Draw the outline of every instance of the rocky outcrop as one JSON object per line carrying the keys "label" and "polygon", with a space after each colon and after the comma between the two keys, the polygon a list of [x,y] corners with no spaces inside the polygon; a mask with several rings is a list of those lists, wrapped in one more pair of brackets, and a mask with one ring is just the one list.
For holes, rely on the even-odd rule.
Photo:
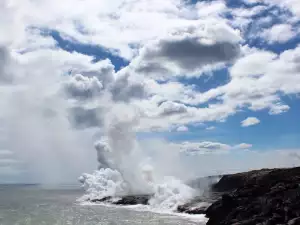
{"label": "rocky outcrop", "polygon": [[231,175],[224,176],[217,184],[213,186],[213,191],[219,191],[226,192],[222,197],[211,205],[206,211],[206,216],[209,218],[208,225],[275,225],[283,224],[294,225],[300,224],[300,167],[295,168],[283,169],[268,169],[253,171]]}
{"label": "rocky outcrop", "polygon": [[140,204],[144,205],[148,205],[148,202],[152,195],[137,195],[133,196],[124,196],[120,199],[114,202],[114,204],[119,205],[136,205]]}
{"label": "rocky outcrop", "polygon": [[89,200],[94,203],[106,202],[111,203],[117,205],[139,205],[137,204],[147,205],[149,200],[152,196],[153,195],[128,195],[128,196],[110,197],[110,196],[98,199],[95,199]]}

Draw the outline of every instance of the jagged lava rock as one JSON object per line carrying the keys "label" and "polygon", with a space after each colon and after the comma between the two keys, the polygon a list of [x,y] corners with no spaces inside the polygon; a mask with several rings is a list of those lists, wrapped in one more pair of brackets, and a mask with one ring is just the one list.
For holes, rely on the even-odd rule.
{"label": "jagged lava rock", "polygon": [[300,224],[299,218],[300,216],[300,167],[295,168],[281,169],[266,169],[247,172],[224,176],[213,188],[215,190],[228,192],[217,201],[210,206],[206,211],[206,216],[209,218],[208,225],[262,225],[295,224]]}
{"label": "jagged lava rock", "polygon": [[119,200],[115,202],[114,203],[114,204],[119,205],[136,205],[140,204],[144,205],[148,205],[148,202],[152,195],[133,195],[131,196],[124,196]]}
{"label": "jagged lava rock", "polygon": [[137,204],[148,205],[149,200],[153,195],[146,194],[144,195],[134,195],[122,196],[114,197],[108,196],[103,198],[97,199],[95,199],[89,200],[94,203],[104,202],[108,202],[117,205],[139,205]]}

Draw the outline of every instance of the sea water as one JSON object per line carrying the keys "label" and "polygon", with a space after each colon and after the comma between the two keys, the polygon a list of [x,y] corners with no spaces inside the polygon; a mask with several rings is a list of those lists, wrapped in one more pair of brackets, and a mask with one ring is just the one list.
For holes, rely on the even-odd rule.
{"label": "sea water", "polygon": [[138,210],[138,207],[118,207],[101,205],[79,204],[76,200],[85,193],[80,188],[74,187],[61,187],[57,188],[49,187],[45,187],[34,185],[0,185],[0,224],[3,225],[97,225],[134,225],[138,224],[153,225],[157,224],[176,225],[206,224],[198,220],[193,222],[193,217],[186,217],[185,215],[165,214],[154,213],[148,210]]}

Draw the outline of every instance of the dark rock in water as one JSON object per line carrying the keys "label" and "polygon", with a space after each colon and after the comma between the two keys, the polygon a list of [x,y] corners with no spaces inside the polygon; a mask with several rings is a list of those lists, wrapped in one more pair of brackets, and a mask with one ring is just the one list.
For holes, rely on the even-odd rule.
{"label": "dark rock in water", "polygon": [[113,198],[109,196],[108,196],[100,199],[92,199],[88,201],[95,203],[100,202],[107,202],[111,200]]}
{"label": "dark rock in water", "polygon": [[99,199],[94,199],[90,200],[91,202],[96,203],[103,202],[107,202],[118,205],[136,205],[140,204],[147,205],[149,200],[152,196],[153,195],[129,195],[127,196],[120,196],[112,198],[113,197],[109,196]]}
{"label": "dark rock in water", "polygon": [[206,211],[206,216],[209,218],[208,225],[259,225],[300,224],[300,167],[295,168],[283,169],[266,169],[224,176],[213,188],[214,191],[223,191],[227,193],[209,207]]}
{"label": "dark rock in water", "polygon": [[134,195],[130,196],[125,196],[121,197],[121,199],[115,202],[114,203],[114,204],[119,205],[136,205],[140,204],[144,205],[148,205],[148,202],[152,195]]}

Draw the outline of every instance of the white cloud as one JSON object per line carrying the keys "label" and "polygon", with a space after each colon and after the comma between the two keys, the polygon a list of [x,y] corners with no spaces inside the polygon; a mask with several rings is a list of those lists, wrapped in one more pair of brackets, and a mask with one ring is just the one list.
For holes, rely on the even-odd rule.
{"label": "white cloud", "polygon": [[296,30],[295,32],[291,24],[277,24],[273,26],[272,27],[265,30],[263,32],[260,36],[267,40],[267,42],[272,43],[277,43],[275,42],[282,43],[286,42],[294,38],[297,34]]}
{"label": "white cloud", "polygon": [[240,144],[239,144],[235,146],[234,147],[234,148],[239,149],[248,149],[252,147],[252,144],[242,143]]}
{"label": "white cloud", "polygon": [[211,127],[207,127],[206,130],[215,130],[217,128],[213,126],[209,126]]}
{"label": "white cloud", "polygon": [[274,105],[273,105],[270,110],[269,113],[271,115],[276,115],[287,112],[290,108],[288,105],[283,105],[279,103],[278,103]]}
{"label": "white cloud", "polygon": [[[251,88],[240,88],[240,95],[244,97],[235,102],[233,97],[235,93],[231,93],[238,84],[249,80],[233,80],[227,86],[214,89],[201,93],[195,90],[193,86],[187,86],[175,81],[157,84],[153,80],[143,77],[139,74],[132,74],[132,69],[128,69],[135,66],[134,61],[138,61],[154,68],[160,68],[173,61],[174,66],[166,68],[171,77],[182,72],[193,70],[193,65],[187,66],[184,60],[192,56],[187,52],[185,57],[176,57],[173,53],[170,57],[165,50],[169,49],[171,45],[183,43],[197,39],[199,43],[231,43],[238,46],[239,42],[242,40],[238,31],[231,28],[219,15],[227,10],[223,1],[206,4],[198,3],[196,7],[184,8],[193,12],[200,11],[194,15],[193,20],[187,18],[187,13],[183,13],[184,5],[169,0],[162,5],[154,5],[159,2],[153,1],[152,12],[157,12],[155,16],[172,14],[176,16],[177,25],[167,18],[166,23],[160,23],[164,28],[166,32],[161,32],[161,28],[156,26],[160,33],[156,30],[145,34],[137,43],[142,50],[140,55],[134,60],[125,72],[115,73],[111,64],[107,62],[107,76],[103,76],[104,72],[96,72],[105,66],[98,66],[91,63],[92,58],[78,54],[55,50],[38,50],[20,57],[24,64],[37,58],[36,66],[40,63],[42,58],[48,60],[46,55],[55,54],[53,68],[58,67],[57,72],[62,69],[66,72],[71,68],[74,73],[79,73],[91,79],[98,79],[104,87],[109,85],[114,101],[126,101],[130,99],[143,100],[135,102],[139,109],[146,110],[145,115],[155,115],[161,102],[171,101],[183,104],[195,105],[207,102],[217,97],[230,106],[221,104],[213,105],[207,108],[188,107],[188,113],[182,114],[178,121],[180,126],[190,122],[202,122],[214,120],[221,120],[235,113],[237,107],[244,106],[251,102],[250,108],[255,110],[270,107],[274,102],[267,101],[268,96],[264,98],[250,99]],[[81,18],[83,11],[77,7],[72,13],[65,11],[71,2],[67,1],[63,5],[59,5],[59,10],[51,11],[53,5],[49,3],[42,5],[30,3],[36,10],[35,12],[45,12],[45,17],[40,20],[32,20],[40,15],[38,14],[28,15],[27,23],[36,21],[40,24],[43,23],[50,27],[54,25],[65,26],[64,33],[84,43],[87,37],[83,37],[83,32],[87,36],[98,33],[88,32],[90,24],[85,24],[83,21],[89,18]],[[105,7],[106,2],[101,3],[102,8],[97,9],[93,7],[96,3],[92,1],[81,7],[92,9],[90,18],[100,10],[100,14],[110,22],[119,24],[122,17],[129,18],[137,16],[137,11],[145,7],[145,14],[150,13],[148,4],[144,2],[134,3],[125,3],[121,6],[117,2]],[[270,62],[275,56],[267,52],[265,54],[268,61],[264,60],[257,61],[258,55],[244,59],[244,63],[238,61],[232,70],[231,75],[248,77],[250,72],[255,77],[258,72],[262,74],[267,70],[260,62]],[[129,27],[125,29],[125,33],[139,33],[139,28],[147,27],[144,22],[137,20],[138,26],[133,30]],[[127,40],[122,43],[123,47],[130,44],[134,43],[138,35],[129,35]],[[154,63],[150,53],[155,54],[160,57],[167,58],[166,62],[160,61]],[[66,13],[66,24],[54,20],[55,16],[60,15]],[[167,127],[176,124],[175,114],[173,119],[164,122],[162,126]],[[30,46],[30,41],[22,41],[18,48]],[[40,32],[36,31],[26,34],[36,39]],[[39,48],[52,48],[53,44],[49,39],[49,45],[41,44]],[[205,8],[215,19],[205,19]],[[74,31],[73,23],[69,20],[75,19],[78,30]],[[206,64],[200,67],[196,66],[198,72],[206,68]],[[162,121],[158,118],[157,122],[148,122],[155,126]],[[254,8],[252,13],[261,11],[261,7]],[[115,7],[122,7],[114,14]],[[159,71],[156,75],[161,78],[160,71],[165,71],[164,69]],[[24,9],[26,14],[27,6],[23,4]],[[117,25],[111,29],[120,29]],[[157,106],[151,106],[154,100]],[[127,23],[127,20],[122,20],[122,23]],[[253,60],[252,64],[245,63]],[[49,5],[47,11],[46,10],[45,5]],[[93,27],[94,31],[100,27]],[[108,31],[105,35],[112,35]],[[190,63],[194,60],[185,60]],[[200,15],[202,20],[197,20]],[[129,14],[128,9],[133,10]],[[93,41],[99,41],[95,37]],[[53,17],[48,16],[51,12]],[[140,80],[136,81],[140,75]],[[103,77],[108,80],[103,81]],[[249,82],[254,84],[254,80]],[[152,99],[147,99],[149,95]],[[244,67],[248,66],[247,71]]]}
{"label": "white cloud", "polygon": [[198,1],[196,4],[197,13],[199,17],[205,17],[203,18],[212,17],[219,17],[226,13],[228,9],[227,8],[225,3],[223,0],[220,0],[216,1],[207,2],[203,1]]}
{"label": "white cloud", "polygon": [[180,126],[175,130],[178,132],[185,132],[189,131],[188,127],[186,126]]}
{"label": "white cloud", "polygon": [[98,77],[91,77],[91,78],[83,76],[81,74],[77,74],[71,78],[65,85],[66,85],[66,92],[72,97],[81,99],[85,99],[94,97],[98,95],[102,91],[103,87],[102,83],[96,78]]}
{"label": "white cloud", "polygon": [[[74,1],[68,0],[62,4],[58,4],[54,1],[43,0],[38,2],[32,1],[26,1],[18,6],[22,9],[23,20],[34,27],[54,28],[70,39],[84,43],[102,46],[110,51],[127,59],[131,59],[136,53],[135,45],[143,45],[150,40],[156,39],[157,37],[167,33],[171,30],[194,23],[191,19],[196,19],[203,16],[203,10],[207,12],[209,11],[214,14],[225,9],[225,4],[215,7],[216,4],[206,5],[197,12],[197,7],[186,7],[186,4],[180,0],[167,0],[163,2],[156,0],[151,0],[150,5],[148,0],[135,1],[129,0],[114,1],[104,0],[100,2],[95,0],[91,0],[84,2],[77,0]],[[205,20],[208,18],[206,14]],[[73,8],[73,10],[68,9]]]}
{"label": "white cloud", "polygon": [[259,5],[249,8],[237,8],[233,9],[231,13],[235,16],[238,17],[252,17],[266,10],[267,8],[268,10],[268,7],[263,5]]}
{"label": "white cloud", "polygon": [[252,4],[253,3],[263,3],[261,2],[267,3],[271,5],[275,5],[282,8],[290,10],[293,13],[297,16],[299,16],[300,14],[300,5],[298,1],[296,0],[288,0],[290,1],[282,0],[262,0],[264,1],[258,0],[243,0],[244,2]]}
{"label": "white cloud", "polygon": [[222,143],[206,141],[202,141],[204,142],[188,142],[174,143],[170,143],[171,146],[178,149],[182,152],[185,153],[194,155],[195,154],[227,154],[231,152],[232,151],[242,149],[248,149],[252,147],[252,145],[250,144],[243,143],[235,145],[230,145]]}
{"label": "white cloud", "polygon": [[205,142],[187,142],[177,143],[173,143],[174,147],[176,147],[180,149],[180,151],[189,154],[214,154],[225,153],[231,149],[231,146],[230,146],[226,144],[215,142],[203,141]]}
{"label": "white cloud", "polygon": [[242,40],[238,30],[234,30],[225,23],[215,20],[210,21],[198,22],[185,27],[180,28],[165,36],[146,45],[142,48],[138,57],[131,64],[135,72],[144,74],[146,76],[154,77],[155,79],[162,80],[169,79],[173,76],[199,76],[204,72],[210,71],[222,67],[227,63],[231,62],[239,56],[240,52],[239,42]]}
{"label": "white cloud", "polygon": [[159,107],[160,112],[159,115],[164,116],[168,116],[176,114],[183,114],[187,112],[187,108],[184,104],[180,104],[175,102],[167,101],[168,102],[163,102]]}
{"label": "white cloud", "polygon": [[116,101],[123,101],[127,102],[132,99],[141,99],[146,97],[147,95],[145,88],[145,86],[144,81],[141,80],[134,76],[130,76],[129,74],[120,74],[111,85],[109,88],[112,95],[113,100]]}
{"label": "white cloud", "polygon": [[244,127],[252,126],[256,125],[260,123],[260,120],[255,117],[249,117],[247,118],[241,122],[241,126]]}
{"label": "white cloud", "polygon": [[238,77],[252,77],[250,76],[256,77],[261,76],[265,74],[267,69],[266,65],[276,59],[277,55],[271,52],[265,51],[257,51],[259,52],[254,52],[246,55],[238,60],[237,61],[230,70],[231,74],[231,76]]}
{"label": "white cloud", "polygon": [[[8,139],[5,148],[13,150],[21,159],[33,162],[29,169],[34,178],[52,180],[67,178],[72,179],[84,170],[90,170],[97,165],[90,162],[94,154],[86,150],[92,148],[91,144],[94,138],[103,134],[114,116],[134,121],[132,129],[139,131],[160,131],[167,130],[188,131],[188,126],[207,122],[224,121],[230,116],[244,110],[256,111],[267,109],[270,115],[282,114],[290,109],[282,100],[283,95],[300,93],[299,66],[300,46],[279,54],[242,45],[247,37],[244,28],[240,31],[232,27],[245,27],[252,21],[252,17],[269,7],[257,6],[252,8],[233,10],[234,22],[223,16],[230,12],[224,1],[202,2],[188,6],[181,0],[143,0],[139,1],[125,0],[86,0],[67,0],[62,2],[44,0],[15,2],[6,0],[0,2],[0,28],[1,34],[0,41],[0,119],[4,121],[4,132]],[[94,57],[74,52],[68,52],[60,49],[55,40],[46,34],[53,29],[57,30],[61,36],[74,44],[84,44],[100,46],[106,51],[128,60],[129,65],[117,72],[109,59],[96,62]],[[183,77],[187,79],[209,74],[214,79],[214,74],[209,72],[228,66],[230,77],[226,84],[201,92],[197,85],[185,84],[178,79]],[[226,152],[230,150],[251,148],[250,144],[229,145],[215,142],[187,143],[180,145],[192,152]],[[289,23],[273,26],[264,36],[269,41],[282,43],[292,38],[296,31]],[[285,7],[297,4],[275,1]],[[248,118],[247,126],[256,122]],[[81,159],[76,166],[73,162],[77,158]],[[272,21],[268,18],[260,24]],[[215,127],[206,127],[209,131]],[[68,166],[69,170],[60,170]],[[22,151],[25,144],[27,151]],[[33,161],[38,156],[40,161]]]}

